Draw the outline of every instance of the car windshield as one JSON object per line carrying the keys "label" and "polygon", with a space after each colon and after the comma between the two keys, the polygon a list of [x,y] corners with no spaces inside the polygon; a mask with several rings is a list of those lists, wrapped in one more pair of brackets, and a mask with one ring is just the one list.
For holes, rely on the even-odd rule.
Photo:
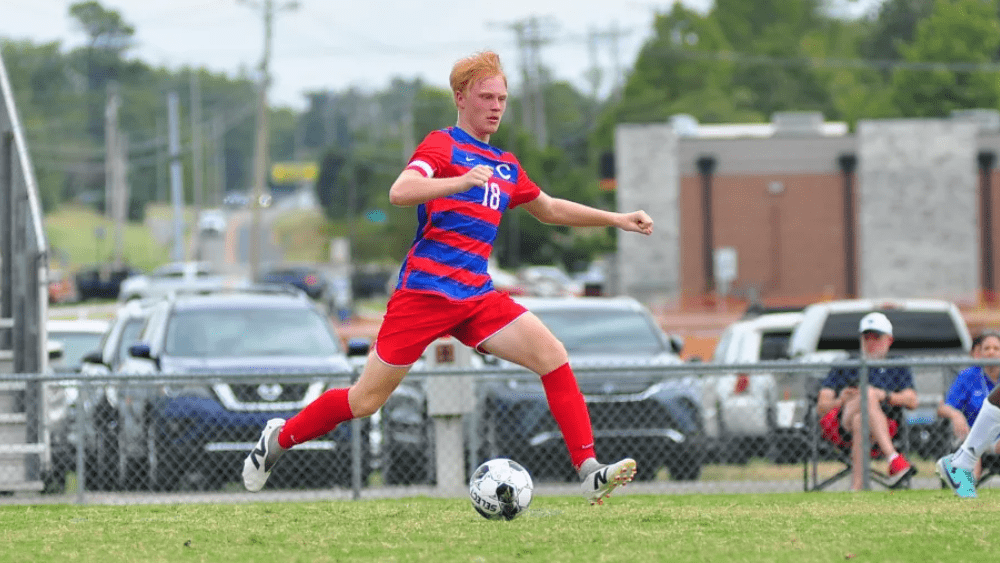
{"label": "car windshield", "polygon": [[[896,310],[883,310],[893,325],[893,351],[912,349],[962,350],[963,344],[955,324],[947,312],[931,312]],[[861,319],[868,311],[831,314],[824,325],[817,348],[819,350],[859,350],[858,327]]]}
{"label": "car windshield", "polygon": [[791,334],[791,330],[780,330],[782,331],[765,332],[762,334],[761,339],[759,359],[762,361],[768,361],[788,359],[787,347]]}
{"label": "car windshield", "polygon": [[49,339],[63,343],[63,355],[58,365],[74,371],[81,366],[83,356],[95,350],[97,350],[103,337],[103,334],[90,332],[67,332],[49,331]]}
{"label": "car windshield", "polygon": [[299,309],[232,309],[228,310],[201,310],[179,311],[174,314],[167,327],[165,353],[172,356],[185,357],[220,358],[264,356],[328,356],[338,354],[340,350],[336,340],[324,319],[314,311]]}
{"label": "car windshield", "polygon": [[647,317],[638,312],[615,309],[603,310],[589,309],[585,310],[557,310],[535,311],[535,313],[563,344],[569,353],[630,353],[653,354],[664,351],[664,346]]}

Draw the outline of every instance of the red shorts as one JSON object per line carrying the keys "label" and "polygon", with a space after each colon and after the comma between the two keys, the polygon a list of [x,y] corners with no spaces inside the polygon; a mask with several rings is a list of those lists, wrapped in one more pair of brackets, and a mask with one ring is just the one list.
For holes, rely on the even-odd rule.
{"label": "red shorts", "polygon": [[525,308],[515,302],[506,294],[494,291],[480,298],[464,301],[456,301],[436,294],[397,289],[389,299],[386,312],[375,342],[375,350],[378,357],[387,364],[395,366],[407,366],[415,363],[433,341],[447,335],[453,336],[467,346],[475,348],[526,312]]}
{"label": "red shorts", "polygon": [[[846,448],[850,447],[852,436],[850,432],[841,425],[840,416],[840,406],[827,412],[820,421],[823,437],[839,447]],[[894,437],[898,430],[898,423],[895,419],[889,418],[887,422],[890,436]],[[876,449],[873,444],[873,451]]]}

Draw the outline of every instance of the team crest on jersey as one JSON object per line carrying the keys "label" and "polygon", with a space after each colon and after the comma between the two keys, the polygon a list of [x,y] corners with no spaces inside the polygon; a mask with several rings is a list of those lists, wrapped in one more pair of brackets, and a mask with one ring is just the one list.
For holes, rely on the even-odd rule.
{"label": "team crest on jersey", "polygon": [[485,165],[491,167],[496,175],[506,181],[517,184],[517,178],[518,170],[515,164],[493,159],[479,153],[463,150],[454,146],[452,156],[452,164],[471,168],[477,165]]}

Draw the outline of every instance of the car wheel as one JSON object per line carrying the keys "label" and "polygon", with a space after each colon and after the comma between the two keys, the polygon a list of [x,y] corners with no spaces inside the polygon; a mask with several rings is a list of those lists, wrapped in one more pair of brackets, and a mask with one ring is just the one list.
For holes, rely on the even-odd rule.
{"label": "car wheel", "polygon": [[44,472],[42,476],[43,488],[43,492],[47,494],[62,494],[66,492],[66,478],[68,473],[66,465],[64,461],[54,461],[51,469]]}
{"label": "car wheel", "polygon": [[119,426],[117,434],[118,488],[121,490],[139,490],[146,487],[148,469],[145,458],[130,457],[128,454],[128,449],[123,429]]}
{"label": "car wheel", "polygon": [[183,472],[176,460],[176,456],[171,456],[170,451],[166,448],[155,419],[151,419],[146,429],[146,444],[147,456],[146,463],[148,470],[148,481],[150,489],[156,491],[167,491],[176,489],[181,481],[180,477]]}
{"label": "car wheel", "polygon": [[698,479],[702,470],[703,458],[700,448],[696,448],[682,449],[668,460],[667,466],[671,479],[675,481],[693,481]]}
{"label": "car wheel", "polygon": [[636,459],[637,471],[634,477],[635,481],[648,482],[656,479],[659,468],[662,464],[645,457]]}
{"label": "car wheel", "polygon": [[723,441],[723,449],[722,454],[724,462],[740,465],[747,465],[752,457],[753,451],[753,442],[745,437],[733,436],[726,436]]}
{"label": "car wheel", "polygon": [[114,490],[118,479],[118,455],[117,440],[115,436],[115,425],[110,423],[110,419],[95,421],[95,443],[92,451],[88,453],[86,465],[86,485],[88,489],[101,491]]}

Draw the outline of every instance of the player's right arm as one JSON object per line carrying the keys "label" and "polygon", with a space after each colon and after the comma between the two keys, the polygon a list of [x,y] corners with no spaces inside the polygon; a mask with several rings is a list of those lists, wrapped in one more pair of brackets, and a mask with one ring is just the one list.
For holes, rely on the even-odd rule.
{"label": "player's right arm", "polygon": [[492,176],[493,170],[487,165],[477,165],[461,176],[441,178],[429,177],[423,173],[412,168],[405,169],[394,182],[390,189],[389,200],[392,205],[405,207],[418,205],[434,199],[466,191],[474,186],[482,185]]}

